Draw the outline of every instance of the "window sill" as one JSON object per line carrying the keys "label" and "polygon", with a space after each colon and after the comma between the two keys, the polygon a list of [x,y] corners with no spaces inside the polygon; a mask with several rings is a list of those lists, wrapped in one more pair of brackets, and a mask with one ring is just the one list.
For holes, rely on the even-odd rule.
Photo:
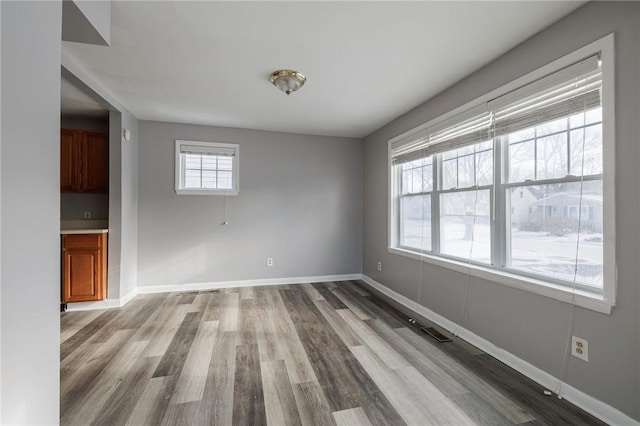
{"label": "window sill", "polygon": [[427,254],[422,255],[403,249],[388,247],[390,253],[422,261],[426,263],[449,269],[479,278],[543,296],[566,303],[572,304],[604,314],[610,315],[613,304],[596,295],[584,291],[567,289],[559,285],[502,271],[498,271],[493,269]]}

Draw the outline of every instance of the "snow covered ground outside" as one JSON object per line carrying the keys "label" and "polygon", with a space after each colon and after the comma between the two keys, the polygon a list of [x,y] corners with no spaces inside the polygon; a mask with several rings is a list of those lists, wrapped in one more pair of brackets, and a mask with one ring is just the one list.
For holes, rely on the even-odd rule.
{"label": "snow covered ground outside", "polygon": [[[564,280],[602,288],[603,278],[603,237],[601,233],[572,233],[560,236],[544,232],[521,231],[512,227],[511,232],[511,268]],[[474,224],[473,240],[464,240],[465,225],[457,218],[443,220],[441,232],[441,253],[466,260],[470,258],[475,261],[490,264],[490,224]],[[409,247],[430,249],[430,228],[422,229],[422,223],[418,220],[408,220],[404,224],[402,244]]]}

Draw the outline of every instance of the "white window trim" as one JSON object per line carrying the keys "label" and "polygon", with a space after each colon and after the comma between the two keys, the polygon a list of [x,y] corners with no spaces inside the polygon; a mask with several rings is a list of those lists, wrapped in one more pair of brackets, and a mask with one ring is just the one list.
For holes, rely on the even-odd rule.
{"label": "white window trim", "polygon": [[[388,252],[460,272],[492,282],[523,290],[605,314],[611,314],[611,309],[616,303],[617,277],[616,252],[615,205],[615,85],[614,34],[612,33],[519,78],[472,101],[389,140],[387,165],[388,173]],[[602,61],[603,151],[603,205],[608,207],[603,210],[603,236],[604,241],[603,254],[604,274],[602,295],[597,295],[545,281],[465,262],[461,262],[436,255],[407,250],[398,247],[399,240],[397,224],[398,220],[393,191],[397,184],[392,164],[392,144],[402,140],[418,137],[427,130],[474,108],[478,108],[490,101],[541,78],[558,71],[584,58],[599,53]]]}
{"label": "white window trim", "polygon": [[[175,140],[175,192],[180,195],[237,195],[239,191],[239,144],[185,140]],[[232,177],[233,185],[232,189],[187,189],[183,188],[182,176],[181,147],[183,145],[196,146],[215,151],[216,149],[225,150],[231,149],[234,151],[232,169]]]}

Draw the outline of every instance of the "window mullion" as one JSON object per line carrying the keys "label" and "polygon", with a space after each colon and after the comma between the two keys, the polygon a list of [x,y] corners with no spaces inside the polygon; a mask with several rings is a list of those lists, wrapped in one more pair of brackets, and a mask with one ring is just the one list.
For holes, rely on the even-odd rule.
{"label": "window mullion", "polygon": [[442,183],[441,181],[442,177],[442,158],[441,153],[433,156],[432,165],[433,163],[433,180],[431,197],[431,203],[432,249],[433,253],[440,253],[440,199],[439,195]]}
{"label": "window mullion", "polygon": [[[566,174],[567,176],[571,175],[572,172],[571,167],[572,156],[571,155],[571,131],[574,129],[571,129],[569,118],[567,118],[567,122],[566,139],[567,160],[566,169]],[[582,169],[581,174],[584,173]]]}
{"label": "window mullion", "polygon": [[215,179],[216,179],[215,184],[215,188],[219,188],[220,187],[219,182],[219,178],[220,166],[219,162],[220,158],[220,156],[215,156],[216,161]]}
{"label": "window mullion", "polygon": [[493,216],[494,220],[493,237],[492,256],[493,265],[498,268],[502,268],[507,265],[509,252],[509,237],[510,227],[507,221],[508,214],[506,209],[510,203],[507,202],[508,192],[504,184],[507,180],[507,176],[509,172],[508,165],[508,137],[503,136],[495,137],[494,150],[494,192],[495,202]]}

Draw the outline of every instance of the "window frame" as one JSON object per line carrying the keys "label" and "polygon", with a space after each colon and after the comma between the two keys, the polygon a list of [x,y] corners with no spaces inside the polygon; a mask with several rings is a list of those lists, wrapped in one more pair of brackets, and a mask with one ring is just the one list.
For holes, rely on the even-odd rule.
{"label": "window frame", "polygon": [[[607,314],[616,303],[615,208],[615,135],[614,34],[609,34],[474,100],[389,140],[388,147],[388,252],[450,269],[493,282],[505,285]],[[603,257],[604,273],[602,294],[584,290],[578,285],[571,287],[555,279],[537,276],[506,268],[502,265],[496,266],[483,264],[465,259],[455,258],[430,251],[408,249],[399,245],[400,237],[399,194],[397,190],[399,182],[399,167],[394,167],[392,160],[392,144],[399,141],[416,139],[432,128],[439,126],[465,113],[478,108],[492,100],[511,92],[595,54],[600,54],[602,77],[602,159],[603,221]],[[491,208],[492,222],[491,236],[492,244],[492,258],[504,262],[507,255],[507,229],[506,195],[496,196]],[[506,160],[501,164],[507,149],[507,143],[494,143],[494,173],[499,177],[489,187],[490,191],[500,191],[506,193],[514,185],[505,177]],[[434,203],[439,203],[439,195],[447,190],[436,189],[441,180],[434,180],[441,169],[441,154],[435,154],[432,159],[434,178],[432,197],[432,217],[440,212],[434,212]],[[436,246],[439,241],[440,231],[439,220],[432,220],[432,234],[437,235],[432,250],[440,249]],[[533,184],[541,185],[546,181],[538,181]]]}
{"label": "window frame", "polygon": [[[230,196],[237,195],[239,191],[239,145],[237,144],[214,142],[185,140],[175,139],[175,193],[181,195],[221,195]],[[202,154],[215,154],[216,150],[221,153],[224,152],[233,151],[231,171],[232,177],[232,186],[230,189],[216,188],[189,188],[184,186],[184,166],[183,155],[181,147],[187,145],[191,147],[202,147]]]}

